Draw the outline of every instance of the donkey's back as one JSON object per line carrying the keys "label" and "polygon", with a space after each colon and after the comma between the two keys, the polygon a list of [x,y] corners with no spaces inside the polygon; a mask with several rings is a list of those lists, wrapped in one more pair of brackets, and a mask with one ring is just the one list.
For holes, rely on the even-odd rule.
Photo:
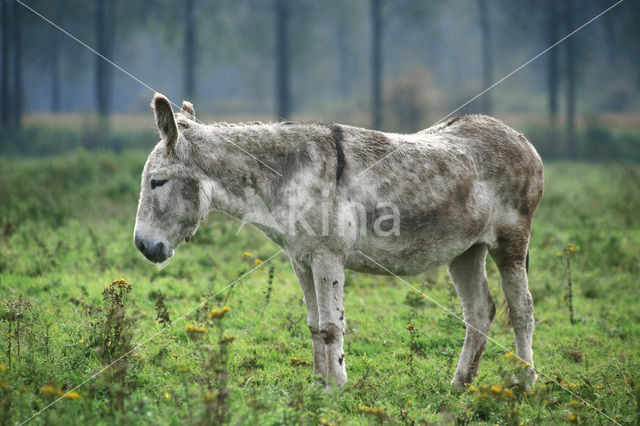
{"label": "donkey's back", "polygon": [[[344,126],[344,147],[347,166],[342,197],[375,210],[376,200],[385,200],[397,207],[400,220],[398,233],[369,232],[360,236],[348,257],[347,267],[361,271],[382,273],[413,274],[438,265],[447,264],[475,244],[482,243],[495,248],[507,235],[521,235],[524,261],[533,215],[543,191],[543,167],[539,155],[524,136],[492,117],[475,115],[460,117],[411,135],[389,134]],[[391,271],[383,270],[377,265],[359,255],[358,251],[368,253]],[[381,211],[367,213],[373,217]]]}

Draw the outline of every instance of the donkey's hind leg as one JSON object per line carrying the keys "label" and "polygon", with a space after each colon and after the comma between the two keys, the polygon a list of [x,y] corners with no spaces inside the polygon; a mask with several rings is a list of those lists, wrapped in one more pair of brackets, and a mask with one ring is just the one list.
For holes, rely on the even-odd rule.
{"label": "donkey's hind leg", "polygon": [[495,312],[495,306],[489,291],[485,268],[487,249],[486,244],[476,244],[454,259],[449,266],[449,271],[460,299],[464,318],[466,325],[466,333],[463,347],[455,373],[453,382],[457,388],[462,388],[476,376],[481,355],[485,347],[490,328]]}
{"label": "donkey's hind leg", "polygon": [[536,379],[536,374],[533,367],[532,352],[532,336],[534,329],[533,302],[531,295],[528,289],[527,273],[526,269],[529,234],[528,230],[514,230],[505,230],[499,233],[496,244],[490,248],[490,254],[495,261],[499,270],[501,278],[501,286],[507,302],[510,321],[514,329],[518,359],[530,364],[526,371],[526,377],[527,385],[532,385]]}

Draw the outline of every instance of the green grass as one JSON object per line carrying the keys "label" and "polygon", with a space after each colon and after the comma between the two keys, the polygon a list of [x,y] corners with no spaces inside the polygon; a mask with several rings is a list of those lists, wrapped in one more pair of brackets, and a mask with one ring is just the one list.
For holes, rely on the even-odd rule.
{"label": "green grass", "polygon": [[[0,424],[21,422],[56,399],[58,390],[69,391],[114,359],[106,347],[125,348],[159,334],[132,353],[119,370],[117,366],[78,387],[76,398],[63,398],[32,420],[37,423],[110,424],[123,422],[163,424],[206,423],[225,417],[231,423],[279,424],[328,422],[333,424],[418,423],[554,424],[572,421],[593,424],[608,423],[607,418],[577,401],[570,389],[620,423],[640,423],[640,166],[557,163],[546,165],[546,192],[535,221],[531,249],[530,288],[535,301],[534,361],[543,374],[530,394],[516,388],[513,397],[491,385],[507,386],[518,368],[501,347],[489,342],[472,392],[457,392],[450,384],[464,336],[464,326],[435,305],[419,297],[398,280],[348,272],[345,301],[348,324],[345,349],[349,380],[344,390],[325,392],[312,385],[311,348],[302,294],[285,255],[278,256],[164,331],[156,316],[156,303],[160,292],[172,322],[195,307],[279,249],[258,232],[246,226],[236,237],[238,222],[213,213],[192,243],[180,247],[170,265],[161,270],[144,260],[134,249],[132,235],[144,152],[113,154],[82,151],[47,159],[0,159],[0,374]],[[407,280],[433,298],[460,315],[459,302],[444,268]],[[120,277],[132,286],[121,311],[103,300],[104,287]],[[558,252],[572,257],[574,326],[569,321],[566,272]],[[495,321],[490,337],[512,349],[513,335],[502,314]],[[489,261],[488,269],[491,291],[497,303],[502,299],[496,267]],[[124,324],[125,330],[116,342],[104,343],[106,332]],[[222,318],[208,319],[208,312],[227,304],[232,310]],[[187,324],[207,329],[209,333],[186,332]],[[219,344],[221,336],[235,336],[234,342]],[[269,291],[269,264],[274,265],[272,286]],[[419,333],[412,336],[406,328],[410,322]],[[580,248],[572,253],[566,250],[568,242]]]}

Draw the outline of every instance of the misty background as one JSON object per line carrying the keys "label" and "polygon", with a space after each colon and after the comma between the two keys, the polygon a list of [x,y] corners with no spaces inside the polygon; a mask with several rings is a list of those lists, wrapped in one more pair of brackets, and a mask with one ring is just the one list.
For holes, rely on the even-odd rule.
{"label": "misty background", "polygon": [[[194,102],[198,118],[204,121],[293,120],[333,121],[394,132],[415,132],[453,115],[483,113],[494,115],[525,134],[545,158],[640,161],[640,0],[626,0],[474,101],[461,105],[617,2],[592,0],[345,0],[216,0],[212,1],[130,0],[0,0],[1,25],[0,90],[0,154],[50,155],[78,148],[116,150],[153,145],[157,140],[149,105],[153,89],[165,94],[177,105],[184,99]],[[28,8],[41,14],[152,88],[144,86],[45,21]]]}

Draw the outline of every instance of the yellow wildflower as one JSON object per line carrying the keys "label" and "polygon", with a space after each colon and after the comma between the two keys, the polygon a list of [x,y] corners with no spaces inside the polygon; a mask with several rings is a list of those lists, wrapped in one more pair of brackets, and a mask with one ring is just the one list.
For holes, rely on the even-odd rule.
{"label": "yellow wildflower", "polygon": [[171,395],[167,392],[166,393],[165,391],[164,396],[167,400],[171,399]]}
{"label": "yellow wildflower", "polygon": [[107,289],[112,289],[115,287],[123,288],[127,290],[130,290],[130,285],[123,279],[119,279],[113,281],[109,284],[104,287]]}
{"label": "yellow wildflower", "polygon": [[406,329],[409,331],[413,331],[414,329],[414,325],[410,323],[408,325],[407,323]]}
{"label": "yellow wildflower", "polygon": [[361,412],[368,413],[380,416],[384,413],[383,409],[379,407],[369,406],[361,404],[358,407]]}
{"label": "yellow wildflower", "polygon": [[577,416],[575,416],[572,412],[570,415],[569,413],[568,420],[570,422],[576,422],[577,420]]}
{"label": "yellow wildflower", "polygon": [[478,388],[476,386],[472,385],[470,387],[469,385],[468,392],[470,393],[477,392],[478,390]]}
{"label": "yellow wildflower", "polygon": [[258,265],[262,264],[263,262],[263,261],[257,258],[255,260],[255,264]]}
{"label": "yellow wildflower", "polygon": [[61,395],[66,399],[79,399],[81,398],[80,394],[74,391],[72,391],[68,393]]}
{"label": "yellow wildflower", "polygon": [[47,385],[40,388],[40,392],[46,395],[47,396],[51,396],[58,395],[60,391],[58,387],[51,383]]}
{"label": "yellow wildflower", "polygon": [[224,306],[220,309],[216,308],[211,311],[209,317],[212,319],[221,318],[231,311],[232,310],[228,306]]}
{"label": "yellow wildflower", "polygon": [[514,394],[513,390],[509,388],[505,388],[503,392],[511,398],[514,398]]}
{"label": "yellow wildflower", "polygon": [[490,390],[491,392],[497,394],[501,393],[503,390],[502,385],[498,384],[490,386]]}
{"label": "yellow wildflower", "polygon": [[575,406],[580,405],[580,402],[576,400],[571,400],[566,404],[570,406]]}
{"label": "yellow wildflower", "polygon": [[305,360],[296,357],[292,357],[290,360],[290,364],[294,366],[304,366],[309,365],[309,362]]}
{"label": "yellow wildflower", "polygon": [[4,364],[0,364],[0,371],[1,373],[5,373],[6,371],[6,366]]}
{"label": "yellow wildflower", "polygon": [[513,357],[514,355],[513,353],[509,351],[510,352],[505,353],[504,356],[504,357],[508,359]]}
{"label": "yellow wildflower", "polygon": [[245,251],[244,254],[245,257],[252,257],[252,255],[248,252]]}
{"label": "yellow wildflower", "polygon": [[569,250],[571,253],[575,252],[575,248],[574,247],[570,247]]}
{"label": "yellow wildflower", "polygon": [[185,331],[191,336],[195,336],[200,334],[204,334],[209,332],[209,330],[203,327],[199,327],[195,325],[190,324],[185,327]]}
{"label": "yellow wildflower", "polygon": [[559,258],[562,257],[562,253],[560,252],[559,252],[555,255]]}

